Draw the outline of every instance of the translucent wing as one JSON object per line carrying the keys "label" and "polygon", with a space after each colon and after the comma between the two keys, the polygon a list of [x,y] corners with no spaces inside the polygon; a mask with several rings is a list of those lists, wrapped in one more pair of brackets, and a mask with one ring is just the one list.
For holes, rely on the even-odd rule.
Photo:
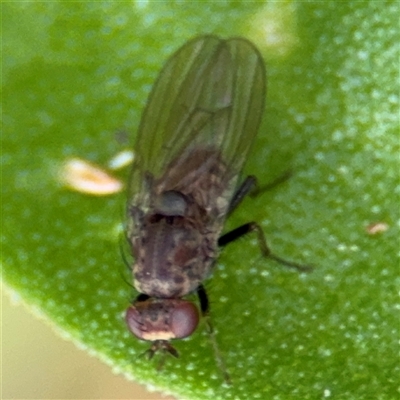
{"label": "translucent wing", "polygon": [[[214,36],[202,36],[188,42],[182,47],[166,62],[153,87],[143,114],[135,145],[135,160],[129,184],[128,209],[140,209],[144,214],[149,209],[155,182],[164,180],[163,189],[168,190],[180,190],[193,181],[193,172],[197,167],[196,180],[203,173],[211,173],[218,160],[220,179],[223,175],[230,184],[225,185],[220,196],[225,200],[218,208],[219,213],[223,214],[235,189],[237,176],[241,171],[260,123],[264,107],[265,93],[265,72],[263,60],[259,52],[251,42],[241,38],[235,38],[224,40]],[[167,170],[174,170],[172,174],[166,175]]]}

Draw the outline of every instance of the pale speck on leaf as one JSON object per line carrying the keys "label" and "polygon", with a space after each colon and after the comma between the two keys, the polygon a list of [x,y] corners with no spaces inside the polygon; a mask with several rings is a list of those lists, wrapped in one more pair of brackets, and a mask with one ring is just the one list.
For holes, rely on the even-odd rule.
{"label": "pale speck on leaf", "polygon": [[72,158],[64,163],[61,170],[60,177],[64,185],[75,191],[96,196],[105,196],[117,193],[123,189],[123,185],[121,181],[111,176],[110,174],[100,167],[89,162],[78,158]]}

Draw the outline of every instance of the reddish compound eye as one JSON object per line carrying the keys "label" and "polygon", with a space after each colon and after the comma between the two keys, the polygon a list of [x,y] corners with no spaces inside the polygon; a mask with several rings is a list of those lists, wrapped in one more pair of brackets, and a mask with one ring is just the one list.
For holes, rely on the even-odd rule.
{"label": "reddish compound eye", "polygon": [[189,336],[193,333],[197,326],[199,321],[199,316],[197,307],[192,303],[184,301],[180,301],[174,308],[171,314],[171,322],[170,320],[171,330],[175,334],[175,338],[184,338]]}
{"label": "reddish compound eye", "polygon": [[199,313],[197,307],[192,303],[187,301],[176,299],[166,299],[160,300],[154,299],[150,299],[145,301],[137,302],[127,309],[125,318],[129,329],[139,339],[151,341],[176,339],[180,339],[191,335],[197,327],[199,320]]}
{"label": "reddish compound eye", "polygon": [[138,309],[132,305],[126,310],[125,319],[128,327],[132,334],[136,336],[137,338],[145,340],[143,336],[147,333],[147,328],[142,320],[144,320],[143,319]]}

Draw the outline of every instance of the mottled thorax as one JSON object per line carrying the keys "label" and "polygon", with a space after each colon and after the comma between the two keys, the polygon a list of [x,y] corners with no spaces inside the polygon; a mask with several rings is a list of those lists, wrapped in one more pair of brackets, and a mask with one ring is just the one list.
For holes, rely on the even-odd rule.
{"label": "mottled thorax", "polygon": [[181,297],[196,289],[201,282],[209,275],[216,253],[211,249],[216,248],[216,237],[215,243],[211,243],[212,238],[208,235],[204,235],[196,229],[183,217],[166,217],[158,215],[152,215],[143,226],[141,237],[136,241],[136,262],[133,268],[135,286],[139,292],[158,298],[166,298]]}

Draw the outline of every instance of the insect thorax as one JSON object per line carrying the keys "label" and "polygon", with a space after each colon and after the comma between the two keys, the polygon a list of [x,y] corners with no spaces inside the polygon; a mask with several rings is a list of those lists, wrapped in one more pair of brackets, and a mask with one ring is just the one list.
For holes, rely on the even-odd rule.
{"label": "insect thorax", "polygon": [[191,226],[189,226],[183,217],[166,217],[158,215],[153,215],[150,220],[142,228],[140,237],[136,241],[135,248],[136,262],[133,268],[134,284],[138,291],[157,298],[171,298],[184,296],[197,288],[202,281],[210,274],[213,263],[217,255],[217,237],[211,234],[204,234]]}

